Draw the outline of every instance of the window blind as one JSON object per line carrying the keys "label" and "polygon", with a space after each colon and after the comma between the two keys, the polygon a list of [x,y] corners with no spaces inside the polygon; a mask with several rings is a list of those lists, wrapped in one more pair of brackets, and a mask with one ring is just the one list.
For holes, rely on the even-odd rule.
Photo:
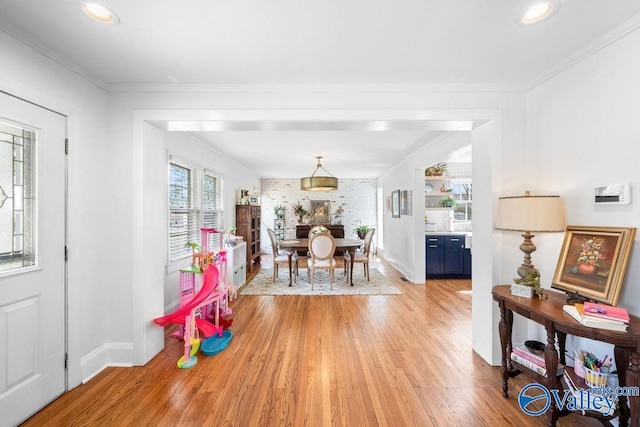
{"label": "window blind", "polygon": [[[192,250],[186,243],[196,243],[201,244],[201,227],[211,227],[221,230],[224,226],[223,178],[214,173],[175,159],[171,158],[169,166],[169,262],[173,262],[192,255]],[[220,248],[220,235],[212,234],[208,243],[210,248]]]}

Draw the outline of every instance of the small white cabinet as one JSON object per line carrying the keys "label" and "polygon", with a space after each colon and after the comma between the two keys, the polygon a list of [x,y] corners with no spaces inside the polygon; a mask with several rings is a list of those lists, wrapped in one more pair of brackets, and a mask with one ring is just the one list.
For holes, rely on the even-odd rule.
{"label": "small white cabinet", "polygon": [[227,281],[235,286],[236,289],[240,289],[246,282],[246,242],[242,242],[233,247],[226,247],[227,253],[227,260],[226,267]]}

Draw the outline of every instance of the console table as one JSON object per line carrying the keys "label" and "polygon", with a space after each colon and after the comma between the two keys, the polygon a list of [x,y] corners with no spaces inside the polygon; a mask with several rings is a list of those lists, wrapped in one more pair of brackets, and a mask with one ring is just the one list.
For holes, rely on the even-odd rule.
{"label": "console table", "polygon": [[[566,295],[545,289],[546,299],[526,298],[511,295],[510,285],[493,286],[492,294],[500,309],[499,329],[502,353],[503,380],[502,385],[504,398],[508,397],[508,379],[520,373],[511,362],[513,314],[514,312],[545,327],[547,337],[547,341],[544,353],[547,376],[540,379],[548,389],[562,389],[561,378],[555,375],[559,363],[565,364],[565,343],[567,334],[608,343],[614,345],[614,355],[620,386],[640,387],[640,318],[632,317],[627,332],[618,332],[582,326],[564,311],[562,307],[566,303]],[[619,396],[620,426],[624,427],[631,421],[631,427],[640,427],[640,397],[636,396],[627,397]],[[553,402],[547,412],[548,426],[553,427],[559,416],[566,415],[565,411],[561,413]],[[557,335],[559,356],[555,346]]]}

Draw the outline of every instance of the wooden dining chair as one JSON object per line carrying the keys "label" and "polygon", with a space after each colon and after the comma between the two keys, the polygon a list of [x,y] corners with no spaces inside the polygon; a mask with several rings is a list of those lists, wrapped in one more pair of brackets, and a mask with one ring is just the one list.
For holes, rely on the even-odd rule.
{"label": "wooden dining chair", "polygon": [[308,246],[309,250],[309,257],[307,260],[307,272],[312,291],[314,287],[316,269],[325,269],[329,271],[329,278],[331,289],[333,289],[334,275],[335,267],[337,263],[334,257],[335,249],[336,247],[334,237],[329,233],[318,233],[320,234],[315,234],[310,237]]}
{"label": "wooden dining chair", "polygon": [[[309,239],[316,234],[325,233],[331,234],[330,230],[325,227],[326,226],[320,225],[315,225],[310,228],[307,236]],[[304,263],[306,259],[310,258],[310,255],[308,250],[306,253],[302,254],[298,254],[299,256],[298,258]]]}
{"label": "wooden dining chair", "polygon": [[[362,251],[354,251],[354,268],[356,263],[362,263],[364,270],[364,274],[368,281],[370,281],[369,266],[369,261],[372,242],[372,239],[375,232],[375,228],[371,228],[366,234],[364,240],[363,247]],[[351,261],[349,252],[345,252],[344,257],[345,271],[345,275],[349,273],[350,261]]]}
{"label": "wooden dining chair", "polygon": [[[272,229],[267,229],[267,232],[270,238],[272,247],[273,259],[273,281],[275,282],[278,276],[279,270],[279,265],[284,265],[288,268],[289,263],[289,259],[288,254],[283,251],[279,248],[278,242],[275,233]],[[297,257],[295,253],[292,258],[293,273],[294,281],[296,280],[298,273]]]}

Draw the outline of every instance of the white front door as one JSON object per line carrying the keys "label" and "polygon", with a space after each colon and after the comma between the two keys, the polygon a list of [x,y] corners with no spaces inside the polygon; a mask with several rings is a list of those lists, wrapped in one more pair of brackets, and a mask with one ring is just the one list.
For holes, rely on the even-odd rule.
{"label": "white front door", "polygon": [[65,392],[65,265],[64,249],[65,241],[65,117],[4,94],[0,93],[0,426],[17,425]]}

